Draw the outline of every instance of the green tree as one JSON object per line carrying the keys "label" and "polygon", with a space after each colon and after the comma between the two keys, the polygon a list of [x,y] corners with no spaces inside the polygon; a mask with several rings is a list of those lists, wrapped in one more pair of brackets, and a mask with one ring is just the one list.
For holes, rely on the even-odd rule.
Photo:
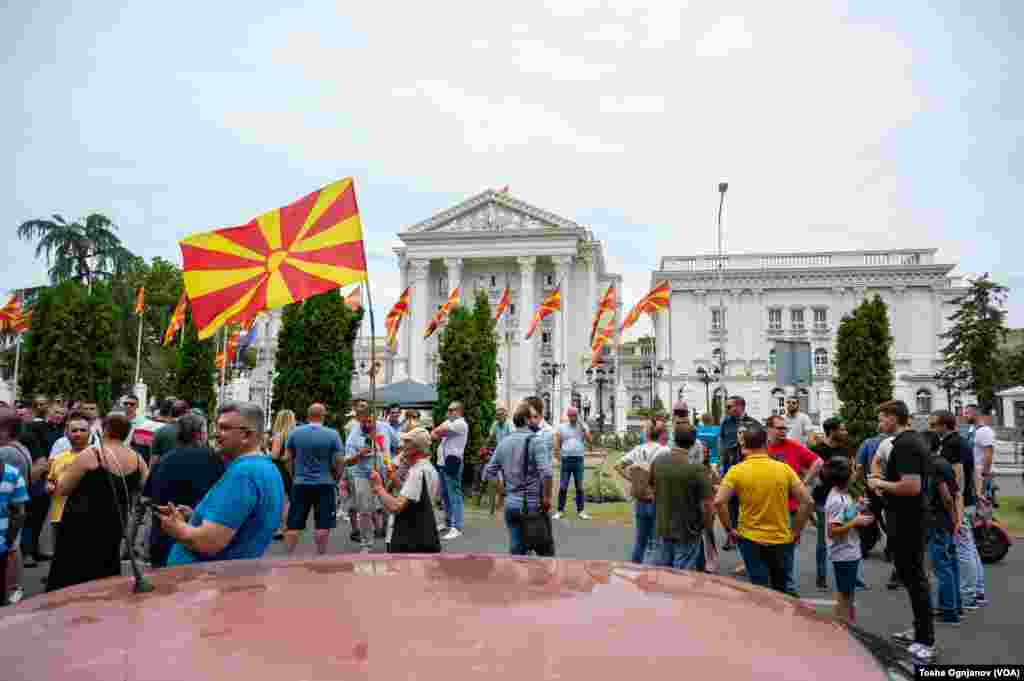
{"label": "green tree", "polygon": [[176,396],[187,401],[194,407],[201,409],[208,414],[212,413],[215,403],[215,391],[214,387],[215,375],[214,360],[215,356],[214,339],[199,340],[198,332],[191,319],[191,310],[188,309],[183,328],[184,337],[176,352],[175,389]]}
{"label": "green tree", "polygon": [[842,403],[840,414],[847,424],[852,444],[856,447],[865,438],[877,431],[877,406],[893,398],[894,366],[891,352],[893,343],[887,307],[877,294],[873,299],[865,301],[841,320],[837,334],[834,382],[837,394]]}
{"label": "green tree", "polygon": [[103,408],[110,407],[111,381],[110,365],[114,347],[114,329],[118,320],[118,312],[111,299],[109,285],[97,284],[91,292],[77,282],[69,281],[41,292],[33,308],[33,327],[26,333],[19,382],[21,395],[43,394],[71,399],[97,400]]}
{"label": "green tree", "polygon": [[117,228],[108,217],[100,214],[90,214],[81,221],[69,223],[60,215],[52,215],[53,220],[39,219],[23,222],[17,229],[18,238],[28,241],[37,240],[35,257],[45,257],[51,282],[58,284],[68,281],[76,281],[88,286],[100,279],[117,277],[124,271],[132,257],[115,233]]}
{"label": "green tree", "polygon": [[328,409],[327,424],[336,428],[342,428],[351,397],[351,381],[354,368],[353,348],[363,316],[363,310],[351,311],[337,291],[330,291],[286,307],[283,314],[283,324],[278,336],[272,409],[276,412],[283,409],[289,409],[300,415],[305,413],[311,403],[322,402]]}
{"label": "green tree", "polygon": [[474,343],[480,366],[480,437],[486,437],[495,418],[497,395],[497,366],[498,344],[495,332],[495,323],[486,293],[482,290],[477,292],[473,314],[474,332]]}
{"label": "green tree", "polygon": [[458,306],[451,310],[445,327],[441,332],[439,352],[440,359],[437,387],[438,400],[435,404],[433,412],[434,423],[440,423],[447,419],[446,409],[451,402],[456,401],[463,403],[469,434],[465,451],[466,461],[472,465],[477,461],[482,440],[481,429],[482,424],[481,395],[483,382],[481,360],[477,353],[475,320],[465,308]]}
{"label": "green tree", "polygon": [[948,318],[953,324],[949,330],[939,336],[947,342],[942,351],[946,374],[965,389],[976,394],[980,407],[989,408],[994,406],[995,394],[1000,382],[998,357],[1001,343],[1005,340],[1007,331],[1005,325],[1006,312],[1004,308],[1008,288],[991,280],[986,274],[977,279],[969,280],[970,286],[951,302],[958,309]]}

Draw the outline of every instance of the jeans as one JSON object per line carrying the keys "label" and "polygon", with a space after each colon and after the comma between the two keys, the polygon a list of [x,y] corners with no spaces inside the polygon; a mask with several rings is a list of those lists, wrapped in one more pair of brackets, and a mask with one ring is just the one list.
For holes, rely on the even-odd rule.
{"label": "jeans", "polygon": [[734,495],[730,500],[728,510],[729,510],[730,526],[737,529],[739,525],[739,518],[740,504],[738,496]]}
{"label": "jeans", "polygon": [[[799,597],[799,592],[798,588],[799,580],[798,557],[799,552],[796,546],[790,555],[790,564],[786,571],[786,579],[785,592],[795,597]],[[796,511],[790,511],[791,528],[795,528],[795,520],[797,513]]]}
{"label": "jeans", "polygon": [[973,532],[973,524],[976,507],[970,506],[964,508],[964,518],[959,532],[956,538],[957,555],[960,569],[960,587],[962,602],[968,605],[975,605],[977,598],[985,594],[984,569],[974,541]]}
{"label": "jeans", "polygon": [[792,562],[792,554],[795,548],[795,544],[759,544],[741,536],[738,540],[738,547],[751,583],[757,585],[767,587],[782,593],[786,593],[786,571]]}
{"label": "jeans", "polygon": [[815,512],[817,530],[816,547],[815,553],[816,561],[816,575],[818,580],[827,580],[828,570],[828,559],[826,539],[826,519],[824,511],[824,507],[816,507]]}
{"label": "jeans", "polygon": [[444,477],[446,496],[445,500],[447,513],[447,526],[461,531],[464,527],[462,477],[463,467],[464,463],[460,463],[458,472],[453,475],[449,475],[442,467],[442,472]]}
{"label": "jeans", "polygon": [[[527,551],[523,544],[520,523],[521,505],[517,503],[514,508],[506,504],[505,511],[505,520],[509,535],[509,541],[510,547],[508,552],[512,555],[527,555]],[[555,557],[553,536],[552,538],[552,545],[545,550],[536,552],[538,556],[549,557]]]}
{"label": "jeans", "polygon": [[576,505],[577,513],[582,512],[584,508],[584,493],[583,489],[584,467],[584,457],[580,456],[563,457],[562,456],[560,467],[558,512],[564,512],[567,499],[567,495],[570,478],[575,479]]}
{"label": "jeans", "polygon": [[942,613],[943,619],[948,622],[959,621],[962,608],[959,587],[959,565],[952,536],[949,532],[942,528],[934,528],[929,531],[928,540],[928,553],[936,576],[937,586],[937,600],[938,608]]}
{"label": "jeans", "polygon": [[911,527],[904,531],[897,531],[892,521],[889,527],[894,530],[890,536],[893,541],[893,554],[896,573],[906,589],[911,602],[914,619],[915,641],[930,646],[934,645],[934,624],[932,615],[928,582],[924,569],[924,558],[925,544],[924,537],[920,529]]}
{"label": "jeans", "polygon": [[655,513],[655,502],[637,501],[635,505],[635,541],[631,561],[642,565],[649,544],[654,539]]}
{"label": "jeans", "polygon": [[699,536],[694,542],[684,542],[673,539],[656,537],[650,543],[646,552],[644,563],[648,565],[687,570],[704,571],[705,563],[703,540]]}
{"label": "jeans", "polygon": [[51,500],[49,495],[43,493],[33,495],[27,505],[27,515],[21,536],[21,546],[23,554],[28,558],[34,558],[39,554],[41,549],[39,541],[49,510]]}

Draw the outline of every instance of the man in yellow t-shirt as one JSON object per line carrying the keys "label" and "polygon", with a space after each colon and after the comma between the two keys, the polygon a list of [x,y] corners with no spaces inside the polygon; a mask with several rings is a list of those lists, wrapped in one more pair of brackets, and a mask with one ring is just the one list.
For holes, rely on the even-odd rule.
{"label": "man in yellow t-shirt", "polygon": [[60,524],[67,497],[54,494],[55,489],[60,477],[70,466],[78,455],[88,446],[90,438],[90,422],[84,415],[76,412],[69,417],[66,426],[66,436],[70,444],[70,448],[51,457],[47,479],[47,491],[52,495],[50,514],[53,530],[54,553],[56,553],[60,532]]}
{"label": "man in yellow t-shirt", "polygon": [[[751,582],[785,593],[786,575],[792,570],[793,558],[803,528],[813,508],[813,500],[798,476],[787,463],[773,459],[767,452],[767,431],[755,422],[748,422],[740,432],[739,437],[744,455],[742,462],[730,468],[721,483],[715,502],[720,520],[731,541],[736,540]],[[734,495],[740,500],[739,528],[732,528],[728,509],[729,501]],[[799,505],[792,531],[788,505],[791,498],[797,500]]]}

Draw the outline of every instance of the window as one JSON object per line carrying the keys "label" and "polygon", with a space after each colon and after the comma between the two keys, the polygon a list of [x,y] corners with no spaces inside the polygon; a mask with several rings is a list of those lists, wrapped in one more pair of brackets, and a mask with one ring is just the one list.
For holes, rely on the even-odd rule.
{"label": "window", "polygon": [[930,414],[932,411],[932,393],[926,389],[922,389],[917,392],[916,396],[917,412],[920,414]]}
{"label": "window", "polygon": [[791,326],[793,330],[804,330],[804,310],[801,308],[791,309]]}
{"label": "window", "polygon": [[509,316],[515,316],[516,308],[515,304],[514,303],[510,303],[508,308],[508,312]]}
{"label": "window", "polygon": [[782,330],[782,310],[777,308],[769,310],[769,330]]}
{"label": "window", "polygon": [[715,348],[712,352],[712,361],[716,366],[721,367],[722,363],[722,348]]}
{"label": "window", "polygon": [[776,364],[776,349],[772,347],[769,351],[768,357],[769,369],[774,371]]}
{"label": "window", "polygon": [[725,329],[725,309],[712,309],[712,331],[720,331]]}
{"label": "window", "polygon": [[633,395],[631,400],[631,404],[633,409],[640,409],[644,407],[643,401],[643,397],[640,395]]}
{"label": "window", "polygon": [[777,388],[772,391],[772,399],[774,404],[773,415],[781,415],[785,414],[785,392],[781,389]]}
{"label": "window", "polygon": [[545,420],[550,421],[552,420],[551,409],[551,403],[552,401],[551,394],[546,392],[542,395],[545,407],[545,412],[544,416]]}
{"label": "window", "polygon": [[492,288],[496,286],[496,276],[491,274],[490,279],[490,285]]}
{"label": "window", "polygon": [[824,375],[829,373],[829,360],[828,351],[823,348],[818,348],[814,353],[814,361],[816,373]]}
{"label": "window", "polygon": [[643,367],[636,366],[632,368],[631,374],[633,382],[636,383],[642,383],[644,380],[644,372]]}
{"label": "window", "polygon": [[810,411],[809,406],[809,393],[807,389],[802,388],[798,391],[797,395],[799,406],[799,410],[803,413],[807,414]]}
{"label": "window", "polygon": [[446,277],[440,277],[438,285],[438,293],[441,297],[446,298],[449,296],[450,292],[448,289],[448,283]]}
{"label": "window", "polygon": [[542,331],[541,338],[542,344],[547,345],[551,343],[551,332],[547,331]]}
{"label": "window", "polygon": [[814,309],[814,327],[818,330],[825,330],[827,327],[827,310],[823,308]]}
{"label": "window", "polygon": [[553,286],[554,284],[554,275],[552,274],[546,274],[544,280],[546,286]]}

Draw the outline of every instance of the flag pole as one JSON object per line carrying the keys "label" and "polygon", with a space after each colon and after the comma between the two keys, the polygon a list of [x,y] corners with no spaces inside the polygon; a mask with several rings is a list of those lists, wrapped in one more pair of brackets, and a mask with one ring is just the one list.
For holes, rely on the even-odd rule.
{"label": "flag pole", "polygon": [[16,348],[12,395],[12,402],[16,402],[18,397],[18,384],[20,361],[20,354],[22,334],[18,333],[15,340]]}
{"label": "flag pole", "polygon": [[[505,312],[505,330],[504,335],[506,343],[506,356],[505,387],[506,396],[505,405],[506,409],[511,409],[512,353],[512,343],[511,332],[508,330],[510,317],[507,309]],[[510,305],[511,303],[510,275],[506,270],[506,285],[505,290],[509,292]]]}
{"label": "flag pole", "polygon": [[228,358],[226,352],[228,332],[226,323],[222,328],[222,353],[223,361],[221,369],[219,392],[218,393],[218,409],[224,404],[224,392]]}
{"label": "flag pole", "polygon": [[141,362],[141,349],[143,326],[143,321],[144,311],[139,314],[139,325],[137,347],[136,367],[135,378],[135,385],[138,385],[140,380]]}

